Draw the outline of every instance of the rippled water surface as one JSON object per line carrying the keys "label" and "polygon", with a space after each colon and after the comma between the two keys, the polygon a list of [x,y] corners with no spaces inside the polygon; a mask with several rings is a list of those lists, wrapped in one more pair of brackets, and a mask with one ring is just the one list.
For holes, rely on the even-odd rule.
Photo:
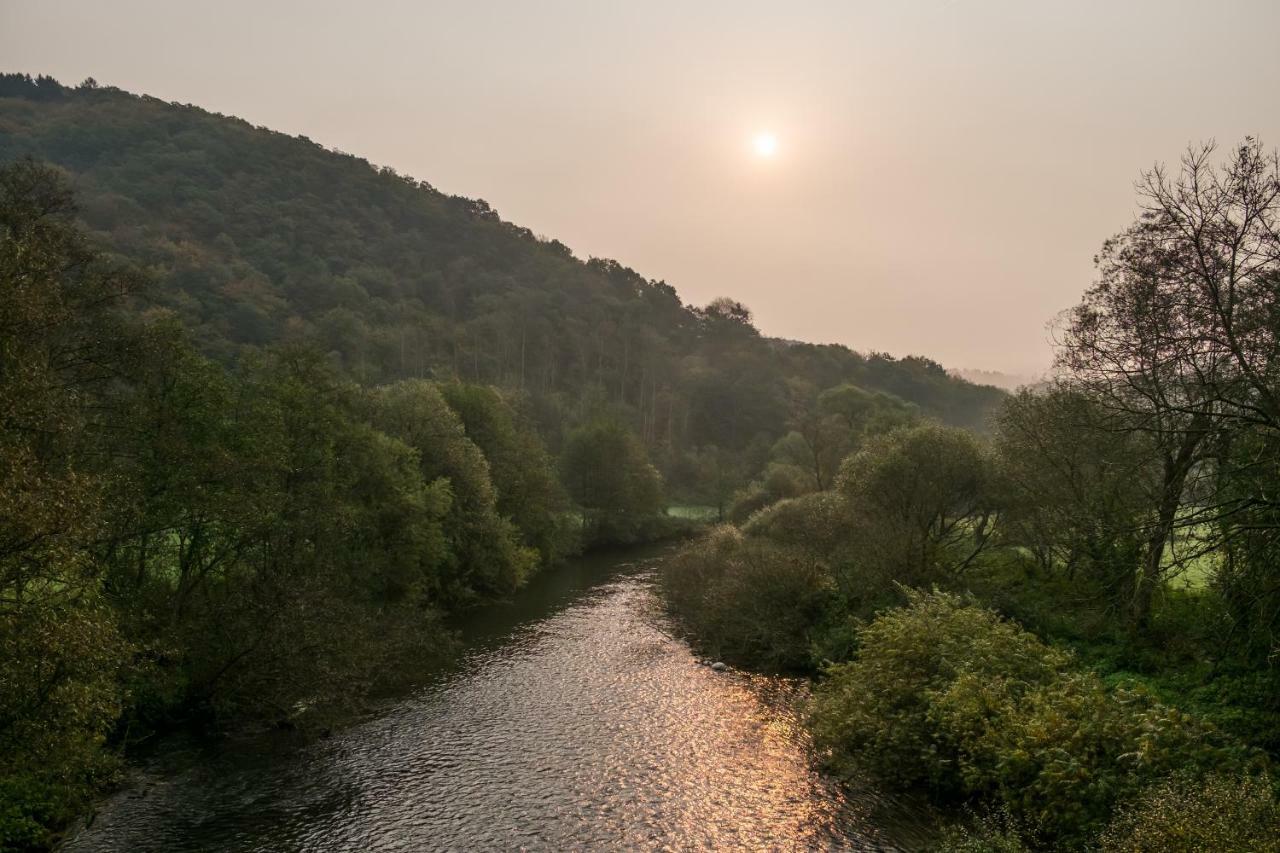
{"label": "rippled water surface", "polygon": [[136,771],[129,787],[105,804],[92,824],[66,846],[71,851],[505,850],[634,849],[899,849],[914,833],[899,808],[887,806],[869,793],[847,794],[816,772],[794,708],[797,682],[713,671],[699,664],[658,612],[652,587],[652,559],[594,559],[548,574],[514,604],[474,613],[462,627],[468,650],[459,666],[387,707],[375,717],[307,747],[286,749],[272,739],[211,746],[167,745]]}

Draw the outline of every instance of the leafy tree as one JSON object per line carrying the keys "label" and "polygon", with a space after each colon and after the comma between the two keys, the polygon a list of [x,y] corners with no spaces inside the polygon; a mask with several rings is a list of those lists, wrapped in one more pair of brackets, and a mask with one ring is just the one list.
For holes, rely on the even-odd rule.
{"label": "leafy tree", "polygon": [[417,452],[423,477],[429,482],[445,477],[452,497],[445,527],[451,558],[440,592],[447,598],[468,597],[475,589],[504,595],[521,586],[536,564],[536,552],[520,544],[516,526],[499,514],[489,465],[481,449],[467,436],[462,420],[449,407],[438,388],[426,381],[408,380],[374,390],[368,395],[373,421],[378,428],[405,442]]}
{"label": "leafy tree", "polygon": [[556,474],[553,461],[536,432],[496,390],[490,387],[450,383],[440,389],[447,403],[462,421],[466,436],[479,447],[488,462],[496,494],[496,511],[516,524],[525,544],[537,549],[545,565],[557,562],[576,548],[575,533],[570,523],[568,497]]}
{"label": "leafy tree", "polygon": [[134,348],[111,313],[116,301],[138,287],[139,277],[92,252],[72,223],[73,205],[59,173],[25,160],[0,171],[0,369],[0,684],[0,819],[0,846],[38,846],[49,842],[47,825],[68,819],[104,766],[100,747],[124,700],[116,677],[130,651],[101,595],[98,568],[85,546],[101,533],[99,512],[105,487],[97,465],[98,423],[95,402],[104,387],[126,367]]}
{"label": "leafy tree", "polygon": [[694,491],[697,498],[716,508],[718,521],[724,522],[730,501],[744,479],[744,465],[739,456],[713,444],[697,448],[691,454],[695,478]]}
{"label": "leafy tree", "polygon": [[661,477],[648,461],[642,445],[624,426],[611,419],[598,419],[570,433],[561,456],[562,475],[571,497],[580,509],[582,528],[588,541],[630,541],[636,537],[644,523],[663,511]]}
{"label": "leafy tree", "polygon": [[996,443],[1002,490],[1000,529],[1003,541],[1028,548],[1046,574],[1062,570],[1071,578],[1095,583],[1121,611],[1132,598],[1136,566],[1143,550],[1143,533],[1153,494],[1159,486],[1159,458],[1145,432],[1129,428],[1127,421],[1082,390],[1058,383],[1041,392],[1023,390],[1008,401],[999,416]]}
{"label": "leafy tree", "polygon": [[1276,364],[1280,269],[1280,179],[1275,156],[1266,154],[1255,140],[1246,140],[1223,168],[1214,166],[1212,145],[1190,150],[1174,178],[1160,166],[1145,175],[1140,185],[1143,210],[1138,222],[1105,245],[1099,259],[1100,278],[1072,313],[1062,341],[1061,365],[1110,408],[1123,414],[1150,437],[1160,457],[1160,488],[1153,505],[1131,607],[1134,626],[1143,627],[1149,616],[1152,597],[1170,564],[1166,557],[1176,528],[1203,522],[1222,508],[1212,501],[1182,512],[1189,494],[1205,490],[1198,477],[1211,472],[1216,439],[1236,425],[1273,431],[1279,426]]}
{"label": "leafy tree", "polygon": [[855,385],[845,383],[825,390],[818,396],[818,405],[823,412],[840,417],[856,446],[866,435],[887,432],[896,428],[909,425],[918,418],[918,408],[893,395],[882,391],[867,391]]}
{"label": "leafy tree", "polygon": [[911,584],[964,571],[989,544],[997,498],[987,449],[970,432],[932,424],[895,431],[873,439],[843,464],[838,484],[857,520],[859,541],[866,551],[865,561],[885,575]]}

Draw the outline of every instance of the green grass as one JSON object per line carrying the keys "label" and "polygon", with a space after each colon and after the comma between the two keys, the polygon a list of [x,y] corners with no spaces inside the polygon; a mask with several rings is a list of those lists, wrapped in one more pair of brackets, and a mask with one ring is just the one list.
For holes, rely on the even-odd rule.
{"label": "green grass", "polygon": [[1211,532],[1208,525],[1199,525],[1176,532],[1174,538],[1174,547],[1166,551],[1165,562],[1170,587],[1190,591],[1196,591],[1206,589],[1220,566],[1221,554],[1215,550],[1200,554],[1188,559],[1181,566],[1173,567],[1174,555],[1181,551],[1193,552],[1202,549]]}
{"label": "green grass", "polygon": [[716,507],[703,505],[686,505],[674,504],[667,507],[666,514],[671,517],[701,522],[714,522],[718,520],[719,514]]}

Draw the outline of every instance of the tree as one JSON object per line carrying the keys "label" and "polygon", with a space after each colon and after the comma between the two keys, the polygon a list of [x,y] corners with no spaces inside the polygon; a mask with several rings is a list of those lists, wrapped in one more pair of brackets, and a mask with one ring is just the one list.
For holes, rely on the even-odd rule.
{"label": "tree", "polygon": [[489,464],[490,474],[495,488],[497,513],[514,521],[526,544],[538,550],[544,564],[554,564],[576,548],[570,517],[568,497],[556,474],[553,462],[542,441],[529,423],[492,387],[451,383],[440,388],[447,403],[462,421],[466,436],[480,448]]}
{"label": "tree", "polygon": [[127,370],[135,353],[134,341],[114,315],[115,304],[142,284],[138,274],[112,263],[91,248],[73,224],[74,206],[61,174],[26,160],[0,170],[0,421],[0,685],[0,797],[9,803],[0,819],[0,846],[40,845],[46,841],[44,825],[67,819],[87,792],[105,757],[100,747],[124,700],[119,676],[130,651],[102,594],[98,568],[88,547],[100,535],[104,480],[99,464],[102,433],[99,411],[104,387]]}
{"label": "tree", "polygon": [[369,394],[370,412],[375,426],[409,445],[417,452],[423,477],[429,482],[445,478],[452,498],[445,528],[451,555],[449,574],[441,591],[446,600],[473,596],[476,590],[505,595],[521,586],[536,564],[536,552],[521,545],[515,526],[499,514],[489,464],[480,448],[467,436],[462,421],[449,407],[436,385],[420,380],[408,380],[376,389]]}
{"label": "tree", "polygon": [[743,481],[743,466],[738,455],[713,444],[695,449],[691,454],[691,461],[694,471],[694,489],[697,497],[715,507],[717,512],[717,520],[724,522],[730,500]]}
{"label": "tree", "polygon": [[627,428],[613,419],[599,418],[569,433],[561,457],[562,475],[571,497],[580,509],[583,532],[589,541],[631,541],[636,537],[643,523],[660,514],[663,508],[661,477],[648,461],[642,445]]}
{"label": "tree", "polygon": [[840,417],[856,445],[866,434],[884,432],[899,427],[909,425],[919,417],[917,408],[896,396],[882,391],[868,391],[853,384],[845,383],[825,390],[818,396],[818,405],[822,411]]}
{"label": "tree", "polygon": [[1046,574],[1063,570],[1071,577],[1094,582],[1122,608],[1132,599],[1135,566],[1144,546],[1143,535],[1154,491],[1159,487],[1159,457],[1146,432],[1130,428],[1125,417],[1110,410],[1080,388],[1058,383],[1042,391],[1023,390],[1008,400],[997,418],[996,447],[1001,495],[1000,530],[1003,542],[1028,548]]}
{"label": "tree", "polygon": [[972,433],[931,423],[895,431],[873,439],[843,463],[837,486],[846,497],[858,527],[855,534],[865,550],[864,558],[890,577],[912,586],[925,582],[938,574],[951,575],[964,571],[989,543],[996,507],[991,464],[987,450]]}
{"label": "tree", "polygon": [[[1187,494],[1212,490],[1196,480],[1213,472],[1226,429],[1240,425],[1274,431],[1280,423],[1276,360],[1280,311],[1280,184],[1275,155],[1266,155],[1255,140],[1247,140],[1223,168],[1213,166],[1211,145],[1188,151],[1177,178],[1158,167],[1144,175],[1140,188],[1143,211],[1137,223],[1105,245],[1098,259],[1099,279],[1069,316],[1058,363],[1091,394],[1150,436],[1160,458],[1160,480],[1147,529],[1131,607],[1134,626],[1141,627],[1149,616],[1152,594],[1165,576],[1167,547],[1176,528],[1199,524],[1233,508],[1200,500],[1190,513],[1182,512]],[[1272,499],[1257,494],[1243,501]]]}

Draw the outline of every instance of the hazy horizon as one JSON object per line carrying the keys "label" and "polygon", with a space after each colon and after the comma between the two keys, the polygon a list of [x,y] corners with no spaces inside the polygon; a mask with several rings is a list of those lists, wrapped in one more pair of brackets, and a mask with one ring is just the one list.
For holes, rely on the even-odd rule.
{"label": "hazy horizon", "polygon": [[[953,0],[898,5],[811,3],[806,15],[757,3],[657,4],[615,10],[562,2],[538,5],[379,3],[379,15],[338,4],[222,4],[218,11],[157,3],[7,2],[0,6],[0,67],[75,83],[90,76],[105,84],[226,113],[393,167],[453,194],[484,198],[505,218],[568,244],[579,256],[609,257],[670,284],[695,305],[726,294],[751,306],[760,329],[769,335],[933,358],[949,367],[1034,375],[1049,364],[1046,323],[1075,302],[1092,279],[1092,254],[1134,215],[1133,179],[1157,161],[1175,161],[1187,144],[1213,138],[1228,149],[1247,134],[1280,144],[1280,118],[1265,106],[1280,77],[1270,37],[1280,29],[1280,4],[1222,3],[1209,15],[1189,3],[1078,4],[1048,7]],[[776,153],[762,157],[753,143],[764,132],[776,137]]]}

